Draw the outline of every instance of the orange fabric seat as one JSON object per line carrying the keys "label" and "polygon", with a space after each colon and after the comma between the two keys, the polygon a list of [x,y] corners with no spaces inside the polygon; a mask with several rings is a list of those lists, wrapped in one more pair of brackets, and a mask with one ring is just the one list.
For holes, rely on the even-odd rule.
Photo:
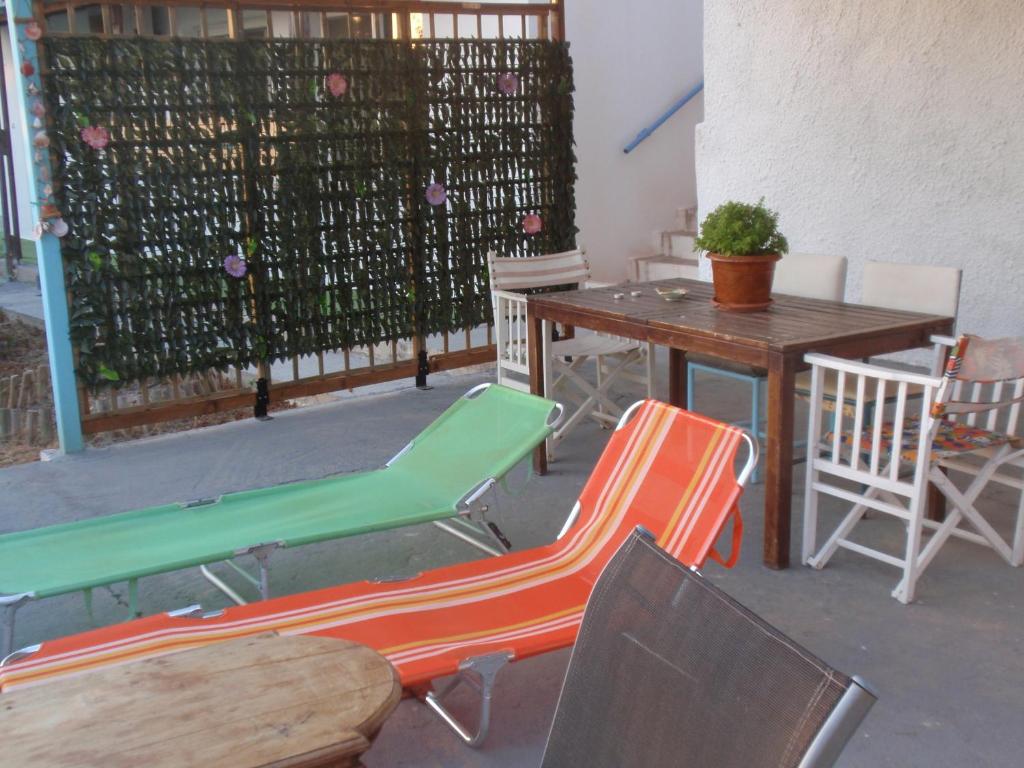
{"label": "orange fabric seat", "polygon": [[644,526],[657,537],[658,544],[683,563],[701,566],[726,522],[735,513],[742,488],[734,476],[734,460],[743,435],[740,429],[654,401],[645,401],[631,422],[614,433],[581,494],[579,516],[562,538],[552,544],[498,557],[440,568],[401,582],[348,584],[231,608],[207,619],[161,614],[44,643],[38,651],[0,669],[1,690],[45,682],[49,679],[261,632],[339,636],[376,648],[394,664],[406,689],[419,687],[438,677],[455,673],[464,659],[507,650],[516,660],[573,644],[593,584],[612,555],[635,527]]}

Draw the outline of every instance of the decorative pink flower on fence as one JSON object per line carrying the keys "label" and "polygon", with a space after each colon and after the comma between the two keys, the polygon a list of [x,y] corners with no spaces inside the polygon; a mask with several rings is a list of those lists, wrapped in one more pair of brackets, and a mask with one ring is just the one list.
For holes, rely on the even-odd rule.
{"label": "decorative pink flower on fence", "polygon": [[38,118],[44,117],[46,113],[45,105],[39,100],[35,100],[31,107],[31,111],[34,116]]}
{"label": "decorative pink flower on fence", "polygon": [[43,31],[40,25],[37,22],[33,21],[27,24],[25,28],[25,37],[31,41],[37,41],[43,37]]}
{"label": "decorative pink flower on fence", "polygon": [[35,69],[33,64],[29,61],[24,61],[21,65],[20,70],[23,76],[30,77],[35,74]]}
{"label": "decorative pink flower on fence", "polygon": [[101,126],[88,126],[81,129],[80,134],[83,141],[94,149],[102,149],[107,146],[110,140],[110,135],[108,130]]}
{"label": "decorative pink flower on fence", "polygon": [[62,238],[68,234],[69,230],[68,224],[61,218],[51,220],[49,226],[49,230],[55,237]]}
{"label": "decorative pink flower on fence", "polygon": [[42,149],[50,147],[50,139],[44,131],[38,131],[33,138],[33,145],[35,148]]}
{"label": "decorative pink flower on fence", "polygon": [[425,197],[428,203],[433,206],[439,206],[446,202],[447,194],[445,187],[441,184],[436,182],[429,185],[425,191]]}
{"label": "decorative pink flower on fence", "polygon": [[245,276],[247,271],[247,263],[243,258],[237,255],[229,255],[224,260],[223,265],[226,272],[231,276],[237,278],[241,278]]}
{"label": "decorative pink flower on fence", "polygon": [[522,226],[525,233],[531,235],[538,233],[542,230],[542,220],[540,216],[536,214],[527,214],[522,221]]}
{"label": "decorative pink flower on fence", "polygon": [[331,94],[335,97],[341,97],[347,92],[349,83],[346,77],[340,73],[334,72],[326,76],[326,85]]}
{"label": "decorative pink flower on fence", "polygon": [[505,73],[498,76],[497,81],[498,88],[504,95],[512,95],[518,91],[520,83],[518,76],[513,73]]}

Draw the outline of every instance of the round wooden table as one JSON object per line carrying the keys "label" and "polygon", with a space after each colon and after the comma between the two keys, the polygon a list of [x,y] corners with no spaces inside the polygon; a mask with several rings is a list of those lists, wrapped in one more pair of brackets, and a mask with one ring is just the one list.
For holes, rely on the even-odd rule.
{"label": "round wooden table", "polygon": [[401,697],[401,687],[392,665],[370,648],[343,640],[307,636],[283,637],[270,633],[100,670],[0,696],[0,727],[4,733],[1,762],[5,765],[39,768],[102,767],[221,766],[225,768],[355,766]]}

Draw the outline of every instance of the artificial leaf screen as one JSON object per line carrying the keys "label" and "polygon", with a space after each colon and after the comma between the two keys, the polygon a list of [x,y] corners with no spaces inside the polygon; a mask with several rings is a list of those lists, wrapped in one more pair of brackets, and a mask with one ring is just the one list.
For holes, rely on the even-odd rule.
{"label": "artificial leaf screen", "polygon": [[82,381],[127,380],[268,361],[458,329],[490,320],[485,251],[524,256],[570,248],[575,242],[571,63],[564,43],[516,40],[400,41],[304,40],[212,41],[54,37],[48,40],[46,86],[58,200],[71,232],[62,241],[71,306],[72,330]]}

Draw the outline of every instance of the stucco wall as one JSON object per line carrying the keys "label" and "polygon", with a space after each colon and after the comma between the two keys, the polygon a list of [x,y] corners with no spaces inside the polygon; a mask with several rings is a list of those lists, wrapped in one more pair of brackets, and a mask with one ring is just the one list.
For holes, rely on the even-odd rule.
{"label": "stucco wall", "polygon": [[699,95],[628,156],[621,149],[643,128],[702,79],[701,45],[702,25],[701,0],[646,0],[628,5],[596,3],[591,0],[567,0],[566,28],[575,70],[575,133],[578,161],[577,208],[578,242],[586,247],[596,279],[607,280],[626,279],[630,249],[647,247],[652,230],[672,228],[677,208],[696,205],[695,173],[693,163],[694,126],[702,118],[702,99]]}
{"label": "stucco wall", "polygon": [[18,220],[21,239],[35,238],[34,229],[36,219],[30,201],[28,186],[29,160],[25,155],[25,144],[18,132],[25,130],[25,117],[18,88],[20,83],[20,73],[14,72],[8,31],[5,25],[0,36],[4,66],[4,79],[7,89],[7,100],[12,131],[12,159],[18,202]]}
{"label": "stucco wall", "polygon": [[844,255],[851,259],[847,299],[859,300],[862,263],[867,259],[960,266],[964,270],[959,328],[980,334],[1018,335],[1024,332],[1024,3],[1015,0],[868,0],[854,4],[821,0],[713,0],[705,10],[706,117],[697,132],[697,175],[701,216],[725,199],[755,200],[761,196],[778,211],[792,250]]}

